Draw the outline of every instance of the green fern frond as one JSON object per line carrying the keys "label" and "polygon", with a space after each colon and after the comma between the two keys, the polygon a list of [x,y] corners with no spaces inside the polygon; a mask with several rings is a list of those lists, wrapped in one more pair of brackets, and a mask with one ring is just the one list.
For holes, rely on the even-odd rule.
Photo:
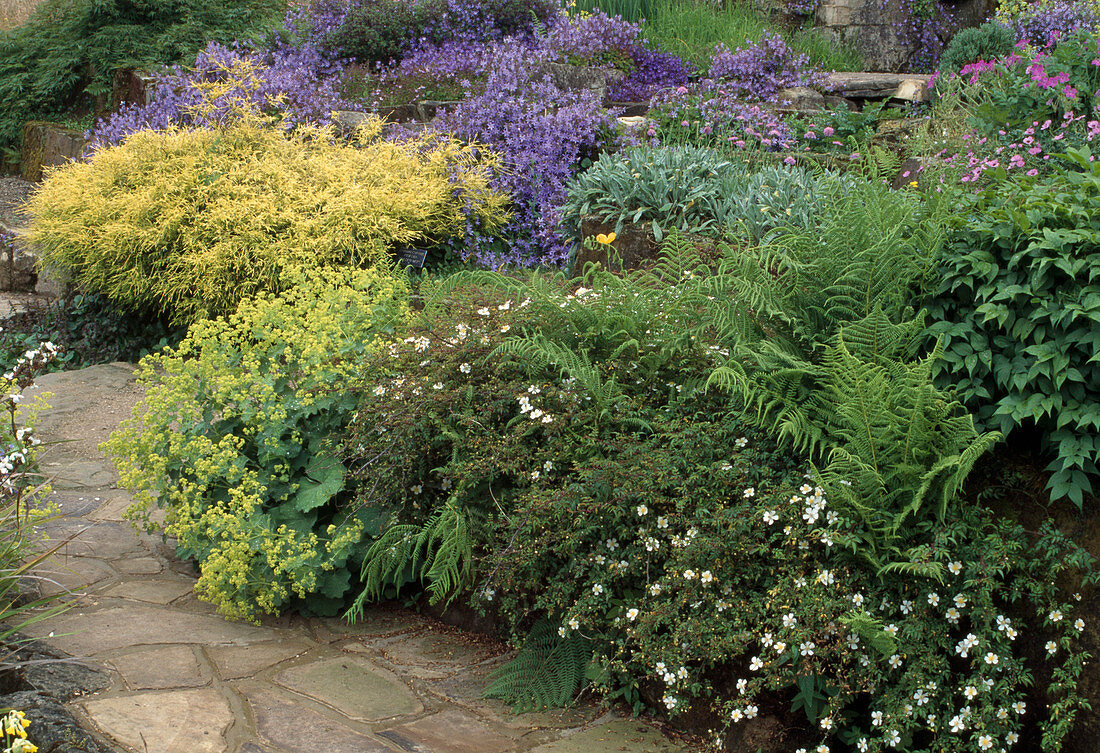
{"label": "green fern frond", "polygon": [[423,526],[404,524],[390,526],[368,549],[361,570],[363,589],[345,615],[348,620],[361,619],[366,603],[379,600],[389,585],[398,589],[409,577],[426,582],[431,604],[453,599],[469,581],[472,571],[473,541],[467,511],[460,508],[452,498],[445,503],[437,509]]}
{"label": "green fern frond", "polygon": [[575,631],[568,632],[564,638],[558,632],[559,622],[544,617],[535,624],[515,657],[493,673],[492,681],[482,695],[486,698],[495,698],[511,705],[514,711],[519,712],[548,708],[558,708],[568,705],[575,696],[585,679],[585,673],[593,655],[592,643]]}

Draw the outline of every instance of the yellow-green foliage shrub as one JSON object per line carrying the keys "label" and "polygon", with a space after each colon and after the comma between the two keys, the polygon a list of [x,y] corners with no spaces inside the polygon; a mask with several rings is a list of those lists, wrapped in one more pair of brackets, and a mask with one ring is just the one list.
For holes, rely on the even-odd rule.
{"label": "yellow-green foliage shrub", "polygon": [[196,322],[178,348],[143,359],[140,378],[147,392],[141,404],[103,446],[120,472],[121,485],[135,493],[130,515],[148,524],[154,504],[166,509],[165,533],[177,538],[179,555],[199,561],[201,573],[196,592],[228,616],[255,620],[260,613],[276,613],[289,599],[308,597],[315,611],[330,611],[339,603],[380,525],[380,509],[347,510],[344,467],[331,451],[330,438],[348,424],[358,399],[344,387],[362,368],[362,362],[381,347],[381,338],[406,320],[408,312],[406,283],[377,270],[333,270],[294,277],[293,286],[280,296],[265,294],[244,301],[231,317]]}
{"label": "yellow-green foliage shrub", "polygon": [[31,202],[31,241],[39,248],[43,264],[68,274],[80,289],[104,294],[123,306],[167,313],[178,324],[231,313],[240,300],[258,292],[285,290],[288,271],[334,266],[367,267],[380,261],[392,246],[428,244],[464,233],[468,218],[490,231],[506,219],[506,197],[489,189],[488,180],[496,162],[481,149],[446,138],[427,136],[403,143],[380,140],[378,121],[362,130],[357,144],[337,143],[326,129],[302,128],[289,135],[247,117],[221,128],[133,133],[122,145],[97,150],[87,163],[73,163],[54,170]]}

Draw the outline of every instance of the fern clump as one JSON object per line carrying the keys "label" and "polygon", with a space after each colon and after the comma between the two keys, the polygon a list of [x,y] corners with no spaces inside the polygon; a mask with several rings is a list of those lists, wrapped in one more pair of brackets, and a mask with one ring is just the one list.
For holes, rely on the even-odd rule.
{"label": "fern clump", "polygon": [[383,346],[381,337],[406,317],[408,291],[401,280],[376,270],[318,272],[289,279],[294,284],[279,297],[266,294],[245,301],[231,317],[196,322],[178,347],[142,359],[140,378],[146,396],[103,447],[120,472],[120,485],[134,492],[133,518],[148,521],[155,506],[167,510],[164,532],[176,539],[178,554],[197,560],[201,573],[195,591],[227,616],[254,620],[262,613],[277,613],[290,602],[308,597],[313,611],[328,612],[340,605],[352,582],[352,572],[382,525],[383,511],[378,507],[350,512],[345,505],[348,471],[334,452],[335,435],[350,421],[356,400],[332,386],[356,377],[362,360]]}
{"label": "fern clump", "polygon": [[400,142],[378,139],[378,123],[360,133],[361,144],[334,143],[328,130],[303,128],[288,135],[244,117],[224,128],[135,133],[119,146],[97,150],[86,163],[74,163],[55,170],[30,203],[32,242],[39,248],[43,264],[66,273],[81,290],[103,294],[126,308],[163,312],[180,324],[231,313],[242,299],[261,292],[278,293],[286,288],[294,272],[329,267],[367,267],[382,263],[396,245],[428,245],[463,234],[469,221],[490,229],[506,220],[506,197],[489,189],[488,180],[496,162],[481,149],[436,136]]}

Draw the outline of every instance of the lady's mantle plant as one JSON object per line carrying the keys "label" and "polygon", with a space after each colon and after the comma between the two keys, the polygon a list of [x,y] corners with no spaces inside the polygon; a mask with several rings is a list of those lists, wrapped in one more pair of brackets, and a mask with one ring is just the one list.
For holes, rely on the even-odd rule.
{"label": "lady's mantle plant", "polygon": [[164,532],[176,538],[179,555],[199,561],[201,574],[195,591],[228,616],[255,620],[262,613],[276,613],[295,597],[308,597],[314,611],[328,611],[343,598],[363,549],[380,528],[380,509],[349,511],[341,503],[346,469],[331,451],[332,436],[348,423],[355,408],[354,396],[333,387],[355,376],[360,361],[380,346],[382,336],[407,316],[407,291],[404,283],[380,270],[304,274],[280,297],[265,295],[245,301],[231,317],[196,322],[178,348],[143,359],[140,379],[147,392],[133,415],[103,446],[120,471],[121,484],[135,493],[134,518],[147,521],[154,505],[167,510]]}

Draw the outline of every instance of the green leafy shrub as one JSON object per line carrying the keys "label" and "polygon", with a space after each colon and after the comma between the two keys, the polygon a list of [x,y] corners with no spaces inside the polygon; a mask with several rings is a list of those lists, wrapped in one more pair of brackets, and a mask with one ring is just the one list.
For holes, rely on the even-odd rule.
{"label": "green leafy shrub", "polygon": [[432,135],[400,143],[376,138],[378,126],[361,132],[362,145],[333,143],[327,130],[302,128],[289,136],[246,119],[224,128],[135,133],[119,146],[97,150],[87,163],[74,163],[55,170],[30,202],[31,240],[40,249],[42,263],[65,272],[82,292],[102,294],[126,309],[164,313],[173,324],[231,313],[242,298],[263,291],[276,293],[286,288],[288,272],[328,266],[368,266],[380,262],[396,244],[431,244],[463,233],[469,218],[490,229],[504,222],[506,198],[487,186],[494,159],[474,146]]}
{"label": "green leafy shrub", "polygon": [[185,333],[179,328],[172,328],[162,321],[121,311],[103,296],[75,294],[60,300],[41,304],[26,311],[14,314],[3,321],[3,329],[0,333],[0,368],[9,368],[26,351],[47,340],[58,346],[60,354],[47,366],[49,370],[78,369],[97,364],[118,361],[135,362],[148,353],[178,342]]}
{"label": "green leafy shrub", "polygon": [[133,415],[103,446],[118,467],[122,485],[134,492],[133,516],[146,519],[154,504],[167,509],[165,532],[176,538],[179,555],[197,560],[202,572],[195,590],[227,616],[255,619],[259,613],[274,613],[295,597],[307,597],[317,612],[341,603],[361,552],[380,528],[383,511],[378,507],[349,510],[344,500],[346,467],[333,455],[331,439],[350,419],[356,404],[354,395],[334,387],[358,374],[362,362],[407,315],[407,291],[403,282],[376,270],[300,274],[280,297],[265,294],[245,301],[231,317],[196,322],[179,347],[143,359],[140,379],[147,392]]}
{"label": "green leafy shrub", "polygon": [[211,41],[227,44],[260,31],[284,5],[276,0],[247,0],[243,2],[213,3],[202,0],[116,0],[107,3],[94,0],[49,0],[38,7],[25,25],[0,32],[0,150],[19,146],[25,121],[57,118],[74,107],[90,109],[89,99],[110,93],[112,73],[119,69],[193,61],[195,55]]}
{"label": "green leafy shrub", "polygon": [[998,22],[987,22],[979,26],[963,29],[954,35],[944,50],[938,62],[938,70],[943,74],[956,73],[965,65],[981,60],[989,61],[1007,55],[1012,52],[1016,41],[1014,32],[1010,27]]}
{"label": "green leafy shrub", "polygon": [[[408,2],[404,0],[369,0],[351,4],[343,22],[325,36],[324,47],[343,57],[349,57],[365,64],[387,63],[392,60],[399,60],[411,42],[421,38],[431,22],[447,5],[441,0],[423,0],[419,2]],[[437,43],[444,40],[436,38],[431,40]]]}
{"label": "green leafy shrub", "polygon": [[1017,186],[1003,181],[984,191],[952,234],[941,267],[942,281],[928,307],[932,321],[927,334],[940,338],[942,346],[939,382],[954,389],[984,425],[1008,434],[1033,427],[1040,432],[1043,450],[1054,456],[1047,468],[1053,472],[1048,485],[1052,499],[1068,498],[1080,507],[1093,488],[1100,452],[1096,436],[1100,423],[1100,370],[1096,363],[1100,340],[1100,289],[1096,282],[1100,259],[1100,168],[1083,152],[1071,152],[1075,165],[1038,182]]}
{"label": "green leafy shrub", "polygon": [[[730,750],[745,748],[752,733],[737,723],[765,714],[777,716],[794,745],[974,751],[1026,736],[1055,751],[1083,704],[1077,683],[1086,660],[1072,606],[1049,576],[1079,568],[1094,581],[1091,559],[1047,527],[1037,546],[1021,529],[959,502],[962,480],[993,437],[978,435],[965,412],[930,384],[931,361],[913,358],[921,330],[910,305],[936,251],[934,217],[923,216],[912,197],[872,185],[812,237],[775,238],[766,250],[743,249],[710,275],[688,243],[673,235],[655,269],[619,277],[596,271],[582,281],[465,273],[428,301],[419,328],[397,337],[382,359],[392,371],[367,383],[342,456],[360,480],[355,506],[391,511],[387,526],[363,562],[366,587],[354,610],[420,582],[436,602],[464,596],[504,617],[525,646],[514,663],[501,669],[489,692],[524,709],[570,698],[587,682],[632,705],[708,716]],[[718,368],[731,370],[740,362],[747,390],[735,399],[706,385]],[[1043,661],[1018,637],[1026,625],[1031,640],[1051,641],[1053,660]],[[813,446],[825,469],[818,471],[790,446]],[[775,363],[790,369],[770,382],[765,370]],[[748,280],[740,271],[750,263],[763,271]],[[1051,691],[1029,696],[1033,682]]]}

